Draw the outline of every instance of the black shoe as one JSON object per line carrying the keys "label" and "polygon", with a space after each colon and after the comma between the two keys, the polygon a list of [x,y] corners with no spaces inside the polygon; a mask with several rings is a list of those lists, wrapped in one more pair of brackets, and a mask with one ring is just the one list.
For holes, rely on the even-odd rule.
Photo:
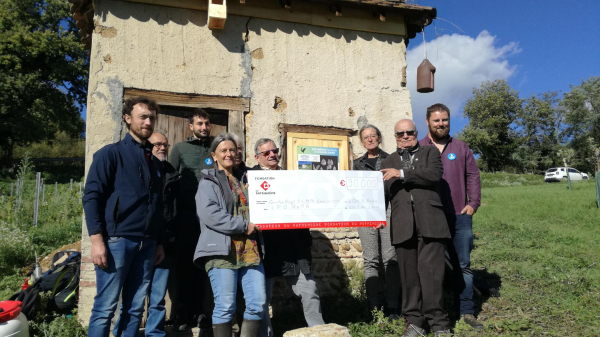
{"label": "black shoe", "polygon": [[199,337],[213,337],[212,323],[212,319],[203,314],[201,314],[200,316],[199,314],[197,321],[197,325],[199,329]]}
{"label": "black shoe", "polygon": [[464,314],[466,315],[461,315],[461,319],[465,321],[464,322],[470,326],[475,329],[484,329],[484,325],[477,320],[474,315],[470,314]]}

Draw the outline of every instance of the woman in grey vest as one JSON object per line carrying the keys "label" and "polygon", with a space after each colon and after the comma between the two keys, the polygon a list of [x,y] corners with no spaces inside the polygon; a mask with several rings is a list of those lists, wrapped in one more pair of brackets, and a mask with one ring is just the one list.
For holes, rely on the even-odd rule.
{"label": "woman in grey vest", "polygon": [[[388,226],[381,229],[362,227],[358,229],[363,251],[365,281],[365,285],[370,314],[376,308],[381,310],[379,299],[379,281],[380,257],[382,261],[385,273],[386,299],[386,315],[394,320],[399,318],[398,313],[398,300],[400,280],[398,264],[394,247],[391,245],[389,223],[389,212],[388,215]],[[376,127],[372,125],[364,125],[359,132],[359,136],[363,145],[367,150],[365,154],[354,161],[353,170],[362,170],[379,171],[381,163],[389,154],[379,148],[382,138],[380,130]]]}

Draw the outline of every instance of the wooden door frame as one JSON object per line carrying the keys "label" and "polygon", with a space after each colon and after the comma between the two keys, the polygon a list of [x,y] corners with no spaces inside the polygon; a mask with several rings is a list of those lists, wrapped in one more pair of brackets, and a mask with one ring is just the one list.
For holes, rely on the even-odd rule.
{"label": "wooden door frame", "polygon": [[236,133],[241,136],[241,140],[245,148],[245,116],[250,110],[250,98],[195,94],[170,92],[132,88],[124,88],[123,100],[125,100],[133,97],[144,96],[155,101],[159,105],[188,108],[202,108],[224,110],[228,111],[228,123],[227,128],[228,132]]}
{"label": "wooden door frame", "polygon": [[[290,158],[287,157],[287,133],[293,133],[316,134],[326,136],[346,136],[348,141],[348,158],[349,162],[348,165],[350,169],[352,168],[353,156],[351,137],[355,136],[358,132],[358,130],[334,127],[326,127],[310,125],[301,125],[280,123],[279,126],[281,151],[282,155],[281,162],[284,169],[288,169],[288,162]],[[332,141],[335,138],[331,137]]]}

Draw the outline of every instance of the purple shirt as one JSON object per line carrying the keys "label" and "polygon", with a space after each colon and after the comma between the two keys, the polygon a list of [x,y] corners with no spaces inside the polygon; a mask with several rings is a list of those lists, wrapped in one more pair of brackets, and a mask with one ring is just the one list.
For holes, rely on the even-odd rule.
{"label": "purple shirt", "polygon": [[[481,203],[481,186],[479,170],[472,152],[464,141],[453,138],[449,136],[448,141],[441,154],[444,171],[443,178],[443,182],[440,190],[445,212],[448,214],[461,214],[462,209],[467,205],[472,207],[476,212]],[[436,146],[428,135],[419,141],[420,146]]]}

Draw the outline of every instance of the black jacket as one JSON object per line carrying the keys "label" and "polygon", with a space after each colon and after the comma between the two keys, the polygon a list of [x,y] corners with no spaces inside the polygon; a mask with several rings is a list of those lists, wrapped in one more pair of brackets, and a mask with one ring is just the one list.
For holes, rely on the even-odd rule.
{"label": "black jacket", "polygon": [[[164,230],[163,215],[161,211],[163,200],[162,185],[163,164],[151,154],[152,147],[151,143],[140,144],[128,133],[122,141],[103,147],[94,154],[92,163],[88,173],[82,201],[89,235],[102,233],[104,237],[138,237],[155,239],[161,244],[164,240]],[[149,156],[150,166],[146,160],[145,156]]]}
{"label": "black jacket", "polygon": [[[404,170],[404,179],[394,178],[384,182],[386,198],[391,203],[391,236],[392,244],[399,244],[413,237],[413,229],[415,223],[423,237],[432,238],[451,238],[439,193],[443,172],[443,168],[439,150],[434,147],[421,146],[414,154],[412,168]],[[402,164],[399,152],[395,152],[382,162],[382,168],[389,168],[402,169]],[[411,204],[411,195],[414,203],[414,213]]]}
{"label": "black jacket", "polygon": [[164,177],[163,200],[164,203],[163,208],[164,220],[166,232],[165,245],[165,254],[172,254],[176,249],[176,244],[175,240],[177,232],[177,222],[175,221],[177,214],[177,198],[179,191],[179,182],[181,178],[180,173],[167,161],[163,162],[165,172]]}
{"label": "black jacket", "polygon": [[377,163],[376,167],[373,167],[367,162],[368,152],[363,155],[355,160],[354,161],[353,166],[353,170],[368,171],[378,171],[380,170],[382,161],[386,159],[386,158],[390,155],[382,150],[380,150],[380,153],[378,158],[377,159]]}
{"label": "black jacket", "polygon": [[[306,275],[312,272],[311,267],[312,257],[311,253],[312,239],[309,229],[287,229],[283,230],[266,230],[262,231],[265,249],[264,261],[265,277],[270,278],[282,276],[292,276],[297,275],[301,272]],[[261,166],[257,165],[251,168],[253,170],[261,170]]]}

